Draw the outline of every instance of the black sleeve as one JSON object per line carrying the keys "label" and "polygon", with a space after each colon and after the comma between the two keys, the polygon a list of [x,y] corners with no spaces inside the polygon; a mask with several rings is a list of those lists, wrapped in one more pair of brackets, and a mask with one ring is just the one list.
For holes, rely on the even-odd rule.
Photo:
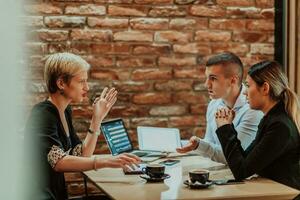
{"label": "black sleeve", "polygon": [[33,141],[35,141],[39,144],[35,144],[39,147],[39,151],[43,159],[47,160],[53,168],[59,159],[60,159],[66,155],[66,150],[63,146],[58,134],[58,120],[54,113],[50,110],[39,107],[35,107],[32,111],[27,124],[27,131],[32,137]]}
{"label": "black sleeve", "polygon": [[71,154],[75,156],[81,156],[82,152],[82,142],[79,138],[73,126],[72,117],[72,111],[71,106],[68,106],[66,110],[67,114],[67,118],[70,129],[69,131],[70,135],[70,137],[72,145],[71,150]]}
{"label": "black sleeve", "polygon": [[284,153],[286,148],[288,144],[290,128],[285,124],[280,122],[269,124],[267,130],[263,134],[262,138],[257,144],[253,145],[254,143],[251,144],[252,149],[246,154],[242,148],[240,142],[236,136],[237,134],[233,126],[234,125],[226,125],[219,127],[216,131],[221,144],[228,164],[235,178],[239,180],[246,178],[256,173],[258,173]]}

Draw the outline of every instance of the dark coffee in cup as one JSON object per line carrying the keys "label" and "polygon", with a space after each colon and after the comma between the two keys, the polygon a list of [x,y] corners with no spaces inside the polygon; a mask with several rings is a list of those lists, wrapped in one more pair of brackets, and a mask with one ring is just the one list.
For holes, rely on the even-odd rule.
{"label": "dark coffee in cup", "polygon": [[159,178],[163,177],[165,171],[165,167],[164,165],[156,164],[151,164],[147,165],[144,169],[143,167],[143,172],[149,176],[149,177],[154,178]]}
{"label": "dark coffee in cup", "polygon": [[195,169],[197,170],[193,170],[189,172],[189,177],[192,183],[195,183],[196,181],[202,184],[205,184],[209,179],[209,171],[204,169]]}

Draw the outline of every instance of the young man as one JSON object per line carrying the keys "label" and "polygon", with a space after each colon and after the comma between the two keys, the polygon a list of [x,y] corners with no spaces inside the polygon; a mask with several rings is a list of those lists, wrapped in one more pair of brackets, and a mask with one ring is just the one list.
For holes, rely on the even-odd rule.
{"label": "young man", "polygon": [[245,150],[254,139],[256,134],[258,124],[263,116],[262,112],[250,109],[249,105],[247,102],[246,97],[243,93],[246,87],[242,85],[243,75],[243,65],[239,58],[234,53],[224,53],[213,56],[207,61],[205,73],[207,78],[205,84],[208,90],[209,97],[212,99],[209,104],[207,109],[206,118],[207,122],[206,131],[204,139],[201,139],[195,136],[191,137],[188,144],[181,148],[176,149],[180,153],[185,153],[193,150],[203,156],[210,157],[212,160],[223,163],[227,163],[222,150],[222,147],[216,134],[217,126],[215,120],[215,114],[218,109],[225,107],[235,111],[235,117],[233,121],[233,124],[239,136],[237,136],[241,143],[242,148]]}

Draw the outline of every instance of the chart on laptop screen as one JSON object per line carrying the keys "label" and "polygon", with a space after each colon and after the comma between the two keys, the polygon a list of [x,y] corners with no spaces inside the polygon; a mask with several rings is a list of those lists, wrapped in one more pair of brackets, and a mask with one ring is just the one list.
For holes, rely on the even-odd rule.
{"label": "chart on laptop screen", "polygon": [[110,147],[111,153],[114,155],[130,150],[132,150],[132,146],[127,134],[127,133],[122,121],[121,120],[119,121],[113,121],[105,123],[102,124],[101,129]]}

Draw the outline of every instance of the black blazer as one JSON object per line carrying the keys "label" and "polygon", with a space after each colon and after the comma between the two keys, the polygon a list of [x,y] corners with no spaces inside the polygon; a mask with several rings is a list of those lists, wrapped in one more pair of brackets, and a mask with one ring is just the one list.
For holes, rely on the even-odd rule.
{"label": "black blazer", "polygon": [[35,192],[30,199],[45,199],[64,200],[68,199],[64,175],[64,173],[55,171],[49,164],[47,156],[53,145],[60,147],[65,152],[71,151],[77,145],[82,143],[76,134],[72,122],[72,112],[70,106],[66,107],[65,114],[69,129],[69,138],[66,134],[57,109],[50,101],[46,100],[46,101],[41,102],[34,106],[29,117],[26,129],[27,133],[27,140],[30,140],[25,144],[32,146],[31,150],[26,152],[30,153],[33,160],[29,165],[33,171],[35,179],[33,179],[31,184],[35,184]]}
{"label": "black blazer", "polygon": [[244,152],[242,148],[240,142],[237,137],[237,133],[232,125],[225,125],[218,128],[216,132],[220,141],[225,156],[228,164],[235,178],[240,180],[248,177],[254,174],[258,174],[259,175],[300,190],[300,165],[299,161],[300,155],[300,137],[296,126],[285,110],[284,104],[283,102],[279,102],[265,115],[259,124],[257,134],[255,139]]}

